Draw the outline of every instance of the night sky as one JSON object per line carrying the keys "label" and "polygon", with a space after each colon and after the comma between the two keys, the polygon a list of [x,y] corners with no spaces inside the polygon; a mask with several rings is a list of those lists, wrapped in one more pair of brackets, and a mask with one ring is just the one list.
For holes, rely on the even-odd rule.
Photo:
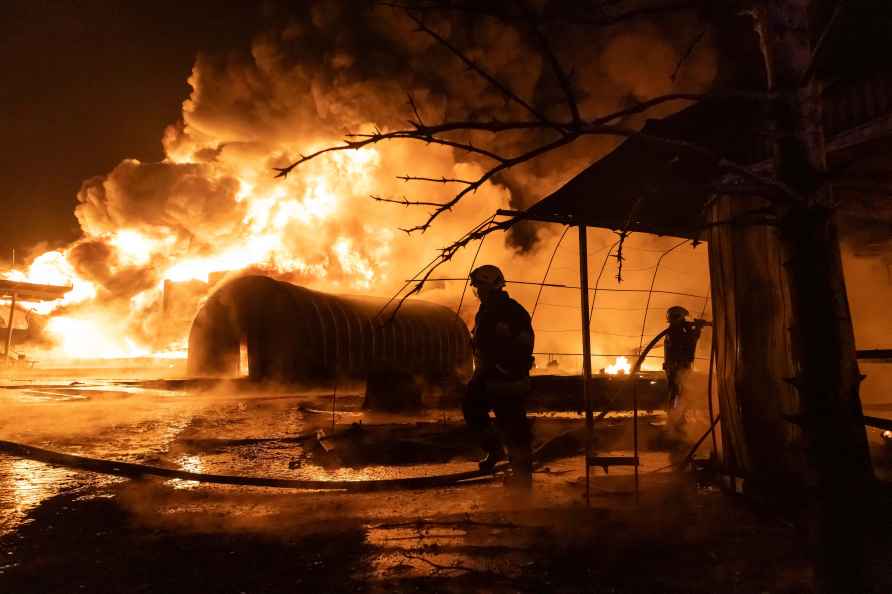
{"label": "night sky", "polygon": [[80,183],[93,176],[106,173],[126,156],[148,161],[161,159],[161,136],[165,126],[177,120],[190,89],[186,81],[198,50],[217,51],[243,45],[262,23],[265,10],[260,2],[220,2],[192,1],[119,2],[90,0],[38,2],[18,0],[4,3],[4,14],[0,22],[0,66],[4,79],[0,89],[4,151],[0,166],[2,216],[0,220],[0,266],[8,263],[13,248],[23,256],[41,241],[56,246],[80,236],[73,212]]}

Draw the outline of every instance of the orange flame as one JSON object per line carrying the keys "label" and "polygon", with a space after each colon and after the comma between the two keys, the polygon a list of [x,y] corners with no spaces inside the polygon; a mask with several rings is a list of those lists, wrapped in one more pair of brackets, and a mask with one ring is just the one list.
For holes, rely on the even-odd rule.
{"label": "orange flame", "polygon": [[611,375],[616,375],[620,374],[625,375],[630,374],[632,366],[626,356],[618,356],[614,363],[605,368],[605,373]]}

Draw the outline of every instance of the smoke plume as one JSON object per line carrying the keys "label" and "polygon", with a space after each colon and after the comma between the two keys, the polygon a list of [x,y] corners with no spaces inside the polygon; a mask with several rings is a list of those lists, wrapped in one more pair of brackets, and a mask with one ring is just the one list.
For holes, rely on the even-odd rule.
{"label": "smoke plume", "polygon": [[[80,356],[141,355],[182,348],[187,328],[164,333],[163,282],[203,281],[211,288],[220,275],[249,269],[333,292],[391,293],[447,245],[499,208],[526,208],[617,145],[617,138],[592,137],[509,172],[476,191],[423,234],[408,236],[397,229],[423,222],[428,211],[371,201],[370,194],[440,203],[456,193],[455,184],[405,183],[397,175],[476,179],[492,164],[446,147],[407,142],[381,144],[357,151],[334,152],[299,166],[285,179],[274,179],[274,170],[313,150],[340,143],[345,133],[402,128],[413,115],[407,97],[412,96],[425,123],[485,118],[528,119],[526,111],[472,71],[432,37],[418,32],[402,11],[341,1],[318,1],[289,7],[265,6],[273,24],[255,36],[250,46],[199,54],[188,82],[193,90],[183,104],[181,118],[163,130],[164,161],[154,164],[125,159],[111,171],[83,182],[75,212],[84,236],[68,248],[36,257],[27,276],[30,280],[71,284],[76,288],[55,310],[47,329],[64,345],[64,334],[95,327],[103,348],[76,348]],[[599,32],[558,25],[550,32],[557,57],[573,71],[581,116],[592,117],[673,89],[703,90],[716,76],[713,52],[707,38],[672,78],[692,28],[682,20]],[[524,24],[462,14],[429,13],[424,22],[518,94],[555,119],[569,118],[561,85],[532,42]],[[540,246],[551,244],[558,229],[528,224],[487,240],[479,260],[503,266],[509,278],[541,281]],[[527,149],[543,139],[536,133],[494,136],[482,133],[455,138],[511,155]],[[425,290],[425,298],[455,306],[464,283],[444,281]],[[437,274],[446,277],[465,277],[473,255],[467,250]],[[562,248],[554,269],[574,270],[575,253]],[[542,313],[542,323],[567,326],[566,312]],[[594,247],[611,242],[609,233],[592,232]],[[642,125],[642,115],[627,124]],[[521,299],[535,298],[518,289]]]}

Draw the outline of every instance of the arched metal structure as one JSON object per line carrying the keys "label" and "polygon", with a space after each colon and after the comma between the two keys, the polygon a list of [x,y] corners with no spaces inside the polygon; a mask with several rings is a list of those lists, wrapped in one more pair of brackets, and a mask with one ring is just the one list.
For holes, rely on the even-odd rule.
{"label": "arched metal structure", "polygon": [[432,380],[447,380],[469,374],[471,367],[470,337],[466,326],[456,314],[446,307],[419,300],[407,300],[393,319],[387,323],[375,317],[385,302],[378,298],[331,295],[261,276],[244,276],[225,284],[212,295],[196,316],[189,336],[188,373],[198,376],[233,376],[238,373],[240,349],[243,339],[247,345],[249,377],[254,380],[323,385],[336,380],[365,380],[374,375],[388,374],[409,375]]}

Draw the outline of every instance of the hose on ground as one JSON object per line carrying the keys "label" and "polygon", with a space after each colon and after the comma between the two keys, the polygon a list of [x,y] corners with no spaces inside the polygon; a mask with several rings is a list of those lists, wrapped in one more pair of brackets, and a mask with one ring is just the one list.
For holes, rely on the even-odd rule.
{"label": "hose on ground", "polygon": [[[495,472],[503,472],[509,467],[508,463],[498,464],[492,472],[477,470],[430,476],[364,480],[333,480],[287,479],[252,476],[199,473],[142,464],[116,461],[68,454],[15,442],[0,440],[0,453],[57,466],[134,479],[151,476],[216,484],[263,487],[321,490],[367,491],[397,489],[416,489],[440,487],[473,481],[478,482],[492,479]],[[549,444],[567,434],[563,433],[548,441],[533,452],[534,460]],[[534,463],[534,467],[541,466],[541,462]]]}

